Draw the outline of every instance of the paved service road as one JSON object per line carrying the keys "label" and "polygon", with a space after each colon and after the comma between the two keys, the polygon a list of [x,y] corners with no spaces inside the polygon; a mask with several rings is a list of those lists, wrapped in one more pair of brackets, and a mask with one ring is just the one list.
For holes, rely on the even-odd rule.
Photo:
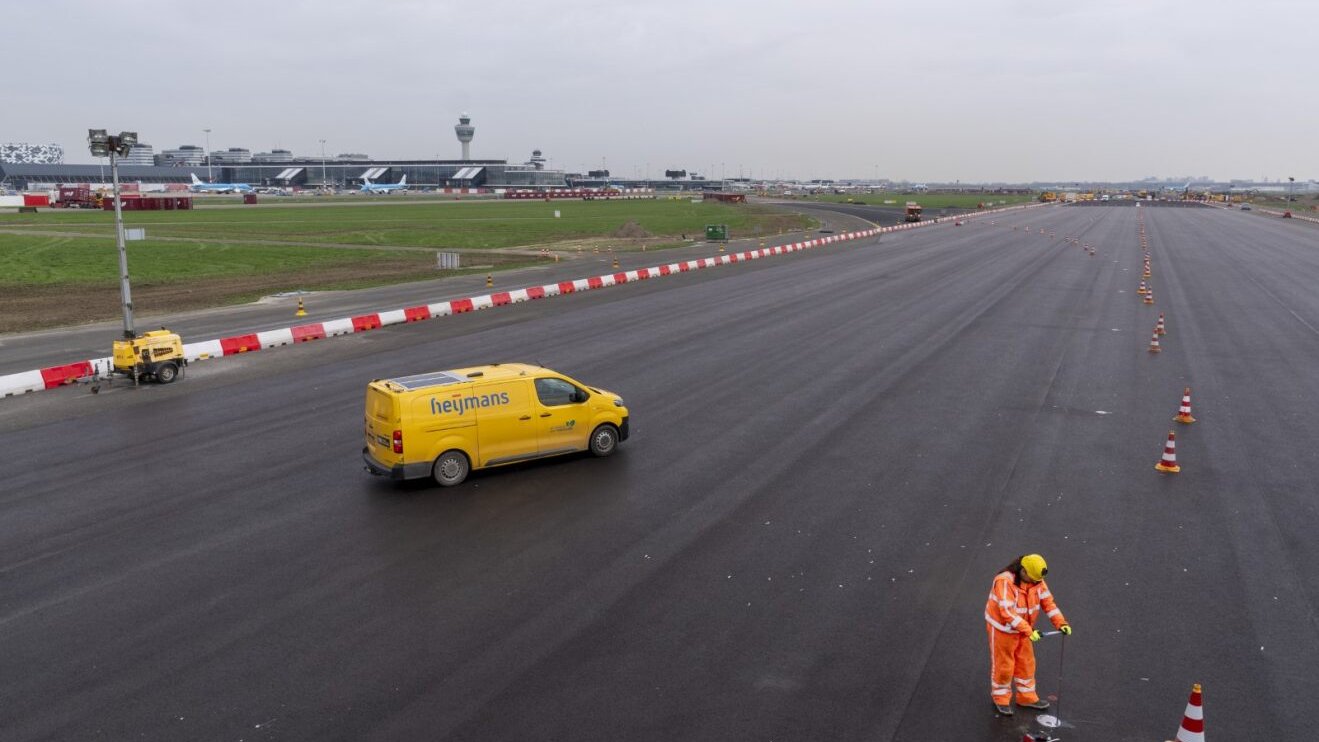
{"label": "paved service road", "polygon": [[[49,392],[0,402],[0,574],[0,724],[4,739],[889,740],[1020,740],[1034,713],[999,720],[990,709],[983,607],[992,575],[1017,554],[1039,550],[1051,561],[1050,585],[1077,633],[1067,641],[1062,704],[1065,740],[1163,740],[1175,735],[1191,683],[1204,683],[1207,733],[1218,739],[1309,739],[1310,672],[1318,665],[1316,524],[1319,268],[1314,229],[1232,211],[1122,207],[1046,207],[958,227],[948,224],[797,254],[197,365],[173,387]],[[457,489],[389,485],[360,471],[362,389],[367,379],[501,359],[538,361],[623,394],[633,413],[633,436],[612,459],[573,458],[477,475]],[[1178,428],[1179,476],[1153,471],[1186,384],[1200,422]],[[1157,305],[1139,303],[1138,213],[1150,234]],[[1040,642],[1038,683],[1046,696],[1058,691],[1059,639]],[[1161,355],[1145,350],[1158,311],[1168,317]],[[1096,245],[1095,258],[1062,240],[1068,234]]]}

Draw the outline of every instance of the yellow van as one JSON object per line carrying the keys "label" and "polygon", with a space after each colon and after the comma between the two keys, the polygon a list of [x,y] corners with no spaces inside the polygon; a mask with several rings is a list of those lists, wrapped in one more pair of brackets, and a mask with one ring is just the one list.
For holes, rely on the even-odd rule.
{"label": "yellow van", "polygon": [[600,457],[611,455],[628,436],[628,411],[619,395],[585,385],[566,376],[538,366],[512,363],[486,365],[369,382],[366,392],[364,461],[369,472],[395,479],[432,478],[443,487],[461,484],[471,470],[586,450]]}

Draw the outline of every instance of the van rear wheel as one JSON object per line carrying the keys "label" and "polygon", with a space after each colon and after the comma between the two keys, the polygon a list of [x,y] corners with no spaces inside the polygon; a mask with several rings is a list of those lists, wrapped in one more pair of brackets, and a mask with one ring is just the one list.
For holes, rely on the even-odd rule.
{"label": "van rear wheel", "polygon": [[589,444],[590,452],[597,457],[603,457],[611,455],[616,450],[619,439],[618,429],[611,424],[606,423],[599,426],[592,432]]}
{"label": "van rear wheel", "polygon": [[470,470],[470,463],[465,454],[457,450],[451,450],[442,454],[435,460],[432,473],[434,481],[441,486],[456,486],[465,480]]}

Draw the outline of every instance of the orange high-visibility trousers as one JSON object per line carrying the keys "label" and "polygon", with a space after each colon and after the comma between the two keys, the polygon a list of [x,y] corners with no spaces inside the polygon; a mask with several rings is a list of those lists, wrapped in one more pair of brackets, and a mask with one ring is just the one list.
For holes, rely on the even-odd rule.
{"label": "orange high-visibility trousers", "polygon": [[1028,635],[1017,632],[1005,633],[986,624],[991,656],[991,697],[996,705],[1009,705],[1015,689],[1018,703],[1029,704],[1039,700],[1035,683],[1035,672],[1036,666],[1032,643]]}

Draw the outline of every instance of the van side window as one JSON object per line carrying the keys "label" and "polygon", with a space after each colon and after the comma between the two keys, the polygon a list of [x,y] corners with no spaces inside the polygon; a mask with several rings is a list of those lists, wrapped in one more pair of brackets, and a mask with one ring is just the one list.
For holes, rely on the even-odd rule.
{"label": "van side window", "polygon": [[560,406],[574,403],[579,390],[573,385],[560,379],[548,378],[539,378],[534,380],[538,398],[542,405],[549,406]]}

